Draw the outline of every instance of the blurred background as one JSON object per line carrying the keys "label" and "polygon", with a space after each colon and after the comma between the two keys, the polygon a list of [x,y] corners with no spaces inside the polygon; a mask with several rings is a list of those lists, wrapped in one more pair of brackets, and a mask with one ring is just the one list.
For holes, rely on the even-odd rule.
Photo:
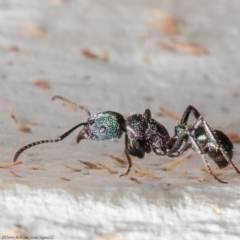
{"label": "blurred background", "polygon": [[[203,114],[211,126],[219,127],[235,138],[236,146],[235,163],[240,166],[239,149],[240,117],[239,113],[240,93],[240,47],[240,3],[236,0],[209,1],[205,0],[136,0],[132,1],[118,0],[113,1],[107,0],[0,0],[0,126],[1,166],[10,163],[15,152],[24,145],[34,141],[51,138],[60,135],[75,125],[86,120],[86,113],[59,102],[51,102],[51,96],[58,94],[88,107],[91,113],[109,110],[118,111],[126,117],[134,112],[143,113],[146,108],[151,109],[154,118],[166,126],[172,136],[177,117],[181,116],[188,105],[193,105]],[[78,158],[90,160],[94,163],[103,162],[119,173],[125,171],[112,162],[105,154],[111,154],[125,159],[123,139],[113,142],[97,142],[86,141],[77,146],[75,142],[77,132],[60,143],[39,146],[28,151],[19,157],[24,163],[13,168],[0,168],[1,204],[9,221],[0,222],[0,230],[4,233],[46,236],[54,235],[56,239],[66,239],[67,235],[74,239],[160,239],[169,239],[180,234],[191,218],[183,220],[179,215],[173,215],[175,230],[173,234],[167,227],[170,223],[160,213],[165,211],[156,204],[156,225],[151,222],[152,210],[146,209],[145,216],[141,215],[141,208],[135,212],[136,220],[125,219],[129,210],[128,205],[134,210],[134,199],[124,194],[131,192],[136,193],[143,205],[150,197],[158,200],[170,197],[161,192],[166,188],[171,190],[169,183],[178,187],[173,198],[175,206],[180,198],[184,199],[179,191],[190,185],[196,188],[196,198],[190,208],[183,208],[181,214],[186,216],[200,198],[203,187],[209,189],[195,179],[206,177],[215,188],[211,192],[217,194],[221,190],[222,196],[214,195],[217,199],[232,196],[236,204],[239,198],[235,188],[225,188],[201,170],[203,166],[200,158],[194,154],[191,160],[184,162],[171,172],[161,171],[169,163],[169,159],[150,154],[142,160],[134,160],[141,166],[157,175],[164,176],[162,180],[140,178],[141,184],[136,184],[127,177],[119,179],[117,175],[109,175],[105,172],[96,170],[84,170],[79,176],[63,166],[65,164],[84,169],[84,165],[76,162]],[[100,196],[105,209],[109,208],[108,199],[117,193],[109,193],[108,187],[117,191],[122,190],[119,198],[126,197],[126,211],[116,224],[111,215],[107,218],[102,211],[101,218],[106,218],[106,224],[94,225],[96,219],[89,219],[89,225],[85,225],[75,219],[75,213],[71,208],[64,210],[70,199],[78,204],[73,208],[83,211],[78,198],[95,201]],[[216,238],[221,239],[239,234],[237,226],[231,230],[226,231],[220,227],[223,221],[226,226],[230,226],[232,215],[223,219],[215,219],[219,234],[215,236],[213,228],[191,227],[185,232],[182,239],[192,239],[195,231],[202,237],[207,235],[212,239]],[[55,205],[49,207],[40,196],[55,198],[50,194],[57,193],[62,188],[70,197]],[[229,167],[222,177],[237,187],[239,182],[235,172]],[[16,209],[27,200],[26,208],[34,209],[39,206],[39,212]],[[205,198],[199,203],[214,205],[216,202],[208,202],[208,191]],[[117,200],[112,199],[113,208],[119,213]],[[63,218],[61,224],[56,223],[52,216]],[[82,212],[83,223],[89,216],[88,212]],[[225,202],[221,205],[230,211],[232,207]],[[182,172],[187,172],[188,180],[182,177]],[[109,236],[119,232],[111,238],[97,238],[103,236]],[[140,214],[143,220],[139,226],[136,222],[141,219]],[[191,197],[193,190],[188,190]],[[106,228],[111,222],[111,229]],[[31,198],[38,193],[36,199]],[[200,218],[193,221],[200,222]],[[195,213],[200,214],[197,208]]]}

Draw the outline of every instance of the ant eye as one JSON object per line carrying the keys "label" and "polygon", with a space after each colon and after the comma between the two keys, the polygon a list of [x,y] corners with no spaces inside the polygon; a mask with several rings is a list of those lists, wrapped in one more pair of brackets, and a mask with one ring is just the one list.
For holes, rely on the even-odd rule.
{"label": "ant eye", "polygon": [[106,131],[106,127],[104,126],[103,126],[99,129],[99,133],[104,133]]}

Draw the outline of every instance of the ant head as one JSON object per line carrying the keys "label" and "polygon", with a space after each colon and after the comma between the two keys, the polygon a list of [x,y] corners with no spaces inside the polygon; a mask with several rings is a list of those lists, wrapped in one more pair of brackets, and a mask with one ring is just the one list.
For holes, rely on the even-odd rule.
{"label": "ant head", "polygon": [[79,133],[77,137],[77,143],[78,143],[83,139],[91,139],[96,141],[112,139],[116,138],[120,138],[125,130],[125,121],[122,115],[116,112],[108,111],[104,112],[102,112],[94,114],[91,115],[88,120],[86,125],[84,127]]}

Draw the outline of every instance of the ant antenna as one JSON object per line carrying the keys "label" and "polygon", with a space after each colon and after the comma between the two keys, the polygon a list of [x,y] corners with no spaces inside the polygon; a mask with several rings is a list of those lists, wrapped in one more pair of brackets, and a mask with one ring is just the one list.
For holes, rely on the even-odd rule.
{"label": "ant antenna", "polygon": [[81,109],[82,110],[84,110],[90,117],[91,113],[90,112],[86,107],[73,102],[59,95],[55,95],[51,98],[53,99],[51,100],[60,99],[68,103],[72,104],[72,105],[77,107]]}
{"label": "ant antenna", "polygon": [[87,125],[87,123],[81,123],[77,125],[69,130],[65,133],[60,136],[53,139],[43,140],[35,142],[34,142],[23,147],[18,150],[15,155],[13,159],[13,162],[15,162],[21,153],[27,149],[33,147],[33,146],[45,143],[57,142],[61,141],[65,138],[76,129],[81,126],[83,125]]}

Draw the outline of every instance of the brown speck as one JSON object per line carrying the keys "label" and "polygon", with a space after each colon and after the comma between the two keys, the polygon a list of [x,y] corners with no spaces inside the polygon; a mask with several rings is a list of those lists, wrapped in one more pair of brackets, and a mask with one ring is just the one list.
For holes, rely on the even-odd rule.
{"label": "brown speck", "polygon": [[69,179],[64,177],[60,177],[61,180],[66,181],[72,181]]}
{"label": "brown speck", "polygon": [[155,179],[161,179],[159,177],[145,171],[140,168],[137,164],[133,162],[133,165],[138,169],[134,169],[134,172],[140,174],[138,175],[144,176],[148,178]]}
{"label": "brown speck", "polygon": [[171,189],[175,188],[175,186],[173,184],[169,183],[167,183],[167,186]]}
{"label": "brown speck", "polygon": [[32,167],[32,170],[38,170],[40,169],[36,167]]}
{"label": "brown speck", "polygon": [[81,169],[76,168],[66,165],[64,165],[65,167],[73,171],[74,172],[81,172]]}
{"label": "brown speck", "polygon": [[114,171],[105,165],[100,163],[97,164],[104,169],[105,169],[111,174],[115,174],[119,172],[115,171]]}
{"label": "brown speck", "polygon": [[[206,168],[204,168],[202,169],[200,170],[206,173],[206,174],[210,174],[208,170]],[[218,172],[214,172],[212,173],[216,176],[220,176],[223,174]]]}
{"label": "brown speck", "polygon": [[170,110],[162,107],[160,107],[161,112],[173,119],[179,121],[180,121],[180,118],[174,113]]}
{"label": "brown speck", "polygon": [[158,20],[153,20],[151,23],[153,26],[161,30],[167,34],[171,35],[175,34],[179,34],[180,31],[177,25],[173,24],[169,22],[161,22]]}
{"label": "brown speck", "polygon": [[151,9],[152,14],[154,15],[154,19],[151,24],[155,27],[161,30],[165,33],[171,35],[180,33],[180,24],[184,23],[179,19],[161,10],[157,9]]}
{"label": "brown speck", "polygon": [[99,54],[87,49],[82,49],[81,52],[85,57],[94,59],[98,59],[106,62],[107,60],[108,62],[108,58],[107,54]]}
{"label": "brown speck", "polygon": [[130,177],[130,181],[131,180],[136,183],[139,184],[143,183],[141,182],[137,179],[133,177]]}
{"label": "brown speck", "polygon": [[208,54],[208,51],[205,49],[201,47],[194,43],[188,42],[182,41],[184,40],[175,39],[171,39],[171,41],[166,42],[162,42],[158,43],[159,46],[164,49],[181,53],[183,53],[195,55],[203,55]]}
{"label": "brown speck", "polygon": [[49,83],[45,80],[38,80],[34,82],[33,81],[33,85],[34,85],[40,88],[45,89],[50,89],[51,87]]}
{"label": "brown speck", "polygon": [[88,169],[102,169],[102,168],[93,163],[87,161],[77,160],[80,162],[86,165]]}
{"label": "brown speck", "polygon": [[20,131],[27,133],[30,133],[31,131],[32,130],[28,127],[20,123],[14,114],[13,110],[12,109],[9,105],[4,99],[3,102],[5,106],[10,114],[11,118],[14,120],[18,127]]}
{"label": "brown speck", "polygon": [[176,48],[173,46],[167,43],[161,42],[159,42],[158,45],[163,49],[169,51],[176,52]]}
{"label": "brown speck", "polygon": [[154,98],[152,97],[143,97],[145,100],[149,102],[154,101]]}
{"label": "brown speck", "polygon": [[10,168],[17,165],[22,164],[22,162],[20,161],[15,161],[17,162],[7,164],[5,165],[1,165],[0,168]]}
{"label": "brown speck", "polygon": [[239,96],[239,92],[234,90],[233,92],[232,90],[232,96],[236,98]]}
{"label": "brown speck", "polygon": [[7,48],[11,51],[14,52],[18,52],[19,51],[19,47],[15,45],[11,45]]}
{"label": "brown speck", "polygon": [[203,179],[204,180],[198,179],[199,182],[203,184],[206,184],[210,182],[209,180]]}
{"label": "brown speck", "polygon": [[21,178],[23,177],[10,170],[9,172],[14,176],[20,178]]}
{"label": "brown speck", "polygon": [[100,238],[98,239],[101,240],[111,240],[118,239],[118,234],[116,233],[114,233],[109,235],[103,236]]}
{"label": "brown speck", "polygon": [[43,37],[46,33],[43,29],[32,24],[31,23],[23,22],[22,25],[30,34],[35,36],[38,37]]}
{"label": "brown speck", "polygon": [[124,160],[119,158],[112,155],[107,155],[121,165],[126,165],[127,163],[128,162]]}
{"label": "brown speck", "polygon": [[222,105],[221,109],[223,112],[228,113],[230,110],[227,108],[223,106]]}
{"label": "brown speck", "polygon": [[236,133],[227,133],[227,135],[231,140],[232,142],[236,143],[240,143],[240,134]]}
{"label": "brown speck", "polygon": [[174,162],[170,163],[168,167],[166,167],[167,172],[168,171],[172,169],[181,163],[192,155],[192,151],[189,152],[173,161]]}
{"label": "brown speck", "polygon": [[85,75],[84,78],[84,80],[90,80],[91,78],[91,76],[89,75]]}

